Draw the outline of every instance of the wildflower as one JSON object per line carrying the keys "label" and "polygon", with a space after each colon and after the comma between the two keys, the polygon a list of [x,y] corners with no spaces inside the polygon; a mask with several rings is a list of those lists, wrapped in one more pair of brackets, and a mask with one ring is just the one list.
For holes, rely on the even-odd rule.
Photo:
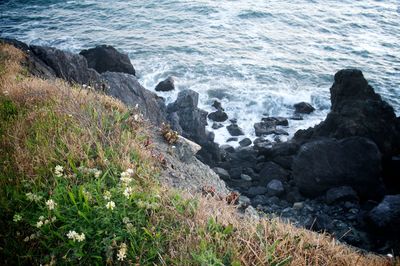
{"label": "wildflower", "polygon": [[105,200],[110,200],[111,198],[111,193],[109,191],[105,191],[103,197]]}
{"label": "wildflower", "polygon": [[44,216],[40,216],[39,219],[41,221],[42,221],[46,218]]}
{"label": "wildflower", "polygon": [[133,190],[131,187],[126,187],[123,193],[124,196],[129,199],[130,195],[132,194]]}
{"label": "wildflower", "polygon": [[116,206],[114,201],[110,201],[106,204],[106,208],[112,210],[116,207],[114,206]]}
{"label": "wildflower", "polygon": [[81,242],[85,240],[85,234],[83,233],[79,234],[77,234],[75,239],[76,239],[77,242]]}
{"label": "wildflower", "polygon": [[120,248],[117,255],[117,259],[120,261],[123,261],[126,257],[127,249],[127,245],[124,243],[123,242],[120,246]]}
{"label": "wildflower", "polygon": [[26,242],[27,242],[31,239],[30,238],[28,235],[27,237],[25,237],[23,241]]}
{"label": "wildflower", "polygon": [[10,95],[8,94],[10,93],[6,90],[2,92],[4,93],[3,94],[6,96]]}
{"label": "wildflower", "polygon": [[52,221],[50,222],[55,222],[56,221],[56,217],[52,217],[50,220]]}
{"label": "wildflower", "polygon": [[67,233],[67,236],[69,239],[73,239],[74,240],[78,234],[77,235],[76,231],[71,231],[71,230]]}
{"label": "wildflower", "polygon": [[58,165],[55,167],[55,171],[54,172],[56,177],[62,177],[63,175],[64,170],[62,166]]}
{"label": "wildflower", "polygon": [[53,210],[57,204],[57,203],[54,202],[54,200],[50,199],[46,201],[46,204],[49,210]]}
{"label": "wildflower", "polygon": [[126,224],[130,222],[130,219],[128,217],[124,217],[122,221],[123,221],[124,224]]}
{"label": "wildflower", "polygon": [[19,214],[15,214],[13,217],[13,221],[17,223],[18,222],[22,220],[22,216]]}
{"label": "wildflower", "polygon": [[28,200],[32,202],[39,202],[43,197],[32,193],[30,192],[25,194]]}
{"label": "wildflower", "polygon": [[101,170],[97,170],[97,168],[94,174],[95,178],[99,178],[101,176],[102,172]]}
{"label": "wildflower", "polygon": [[135,114],[134,117],[133,117],[135,121],[139,121],[140,116],[137,114]]}
{"label": "wildflower", "polygon": [[38,221],[36,225],[37,228],[39,228],[43,225],[43,221]]}

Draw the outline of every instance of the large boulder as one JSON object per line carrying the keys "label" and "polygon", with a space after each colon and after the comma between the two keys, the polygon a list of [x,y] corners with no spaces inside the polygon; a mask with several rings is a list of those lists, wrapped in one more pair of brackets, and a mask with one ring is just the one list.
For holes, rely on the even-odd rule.
{"label": "large boulder", "polygon": [[394,237],[400,237],[400,195],[389,195],[385,196],[381,203],[371,210],[368,215],[368,219],[371,223],[374,228],[385,233],[391,234],[393,238]]}
{"label": "large boulder", "polygon": [[295,112],[298,113],[305,114],[309,114],[316,110],[315,109],[311,104],[305,102],[302,102],[294,104]]}
{"label": "large boulder", "polygon": [[147,90],[139,83],[135,76],[123,73],[111,72],[106,72],[101,75],[104,80],[106,80],[109,85],[106,93],[118,99],[130,106],[135,106],[137,105],[142,114],[147,118],[154,124],[158,125],[166,121],[165,108],[166,110],[165,104],[163,99],[159,97],[154,93]]}
{"label": "large boulder", "polygon": [[57,77],[73,83],[84,84],[91,85],[92,87],[99,88],[103,87],[103,81],[100,75],[94,70],[88,67],[87,61],[83,56],[65,51],[62,51],[52,47],[38,46],[31,45],[30,49],[34,55],[42,61],[54,71]]}
{"label": "large boulder", "polygon": [[380,177],[381,171],[381,155],[378,148],[375,143],[365,138],[359,137],[352,137],[341,140],[327,139],[316,140],[307,143],[302,146],[299,151],[293,162],[293,171],[292,175],[296,185],[304,195],[313,197],[320,195],[330,188],[342,186],[350,186],[360,194],[363,198],[370,198],[379,195],[379,192],[382,187],[382,182]]}
{"label": "large boulder", "polygon": [[83,50],[79,53],[86,58],[89,67],[95,69],[99,73],[103,73],[108,71],[111,72],[120,72],[135,75],[135,70],[128,56],[129,55],[124,54],[120,52],[112,46],[105,45],[101,45],[87,50]]}
{"label": "large boulder", "polygon": [[332,106],[331,111],[328,115],[325,121],[314,127],[306,130],[299,130],[295,135],[296,140],[303,142],[323,136],[341,139],[352,136],[359,136],[368,138],[374,141],[378,146],[384,157],[391,157],[400,154],[400,124],[391,106],[381,99],[380,95],[375,93],[373,89],[365,79],[361,71],[353,69],[346,69],[340,71],[335,74],[334,83],[330,89]]}

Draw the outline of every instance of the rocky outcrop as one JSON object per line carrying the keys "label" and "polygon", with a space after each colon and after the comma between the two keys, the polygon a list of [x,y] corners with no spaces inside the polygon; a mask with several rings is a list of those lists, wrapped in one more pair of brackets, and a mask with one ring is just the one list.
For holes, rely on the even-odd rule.
{"label": "rocky outcrop", "polygon": [[66,51],[62,51],[52,47],[36,46],[31,45],[30,48],[33,54],[42,61],[55,72],[56,76],[70,82],[75,83],[82,84],[86,84],[96,88],[101,88],[103,85],[103,81],[98,73],[94,70],[89,68],[86,60],[83,56]]}
{"label": "rocky outcrop", "polygon": [[381,99],[380,95],[375,93],[373,89],[364,78],[361,71],[353,69],[340,70],[335,74],[334,83],[330,90],[331,96],[331,111],[323,122],[313,128],[298,131],[295,135],[295,139],[302,142],[322,136],[340,139],[352,136],[357,136],[369,138],[377,144],[384,157],[389,157],[400,154],[400,124],[391,106]]}
{"label": "rocky outcrop", "polygon": [[100,45],[90,49],[81,51],[79,54],[86,58],[89,68],[93,68],[100,74],[108,71],[111,72],[120,72],[135,75],[135,70],[128,56],[129,55],[124,54],[120,52],[112,46],[104,45]]}
{"label": "rocky outcrop", "polygon": [[155,91],[161,91],[165,92],[166,91],[170,91],[175,89],[175,82],[173,78],[174,77],[168,77],[168,78],[158,83],[156,87],[155,86]]}
{"label": "rocky outcrop", "polygon": [[296,185],[304,195],[314,197],[320,195],[330,188],[335,187],[348,185],[357,191],[361,196],[369,198],[380,195],[383,184],[380,177],[381,171],[381,155],[375,143],[365,138],[359,137],[352,137],[338,141],[334,139],[323,139],[310,142],[303,145],[293,162],[293,179]]}
{"label": "rocky outcrop", "polygon": [[120,100],[129,106],[137,106],[143,115],[153,123],[158,125],[166,121],[166,109],[165,104],[163,99],[159,97],[154,93],[147,90],[139,83],[135,76],[123,73],[109,72],[105,72],[100,76],[110,85],[107,89],[106,93]]}

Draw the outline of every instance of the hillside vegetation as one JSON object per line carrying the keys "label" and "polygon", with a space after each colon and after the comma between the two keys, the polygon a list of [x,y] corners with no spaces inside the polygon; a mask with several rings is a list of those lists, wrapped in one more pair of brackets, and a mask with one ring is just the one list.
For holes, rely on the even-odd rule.
{"label": "hillside vegetation", "polygon": [[153,154],[147,138],[153,134],[158,134],[145,123],[136,109],[126,107],[120,102],[103,94],[71,85],[61,80],[43,80],[29,75],[23,64],[25,55],[19,50],[6,44],[0,44],[0,257],[3,265],[120,265],[297,265],[393,265],[397,263],[386,258],[369,254],[362,254],[337,242],[328,236],[293,227],[276,220],[244,218],[238,215],[235,208],[224,201],[210,196],[191,195],[161,186],[157,180],[161,159]]}

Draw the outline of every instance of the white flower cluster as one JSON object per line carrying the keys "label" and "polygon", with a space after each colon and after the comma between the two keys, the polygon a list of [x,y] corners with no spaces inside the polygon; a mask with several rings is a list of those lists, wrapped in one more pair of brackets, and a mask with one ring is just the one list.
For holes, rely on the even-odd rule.
{"label": "white flower cluster", "polygon": [[106,204],[106,208],[112,210],[116,207],[116,205],[114,201],[110,201]]}
{"label": "white flower cluster", "polygon": [[95,168],[89,168],[82,166],[81,165],[78,169],[78,171],[79,171],[84,174],[88,174],[92,175],[96,178],[99,178],[101,176],[102,172],[102,171]]}
{"label": "white flower cluster", "polygon": [[124,243],[123,242],[120,246],[120,248],[118,252],[117,257],[118,261],[123,261],[126,257],[127,249],[127,245]]}
{"label": "white flower cluster", "polygon": [[76,242],[74,241],[81,242],[85,240],[85,234],[83,233],[79,234],[75,231],[69,231],[67,234],[67,236],[68,238],[74,240],[72,241]]}
{"label": "white flower cluster", "polygon": [[44,216],[40,216],[39,219],[40,220],[36,223],[36,227],[39,228],[50,223],[50,222],[54,222],[56,221],[56,217],[50,217],[49,219],[45,219],[45,217]]}
{"label": "white flower cluster", "polygon": [[30,192],[25,194],[28,200],[32,202],[40,202],[38,201],[42,200],[43,197],[32,193]]}
{"label": "white flower cluster", "polygon": [[57,205],[57,204],[54,200],[50,199],[46,201],[47,208],[50,210],[54,210]]}
{"label": "white flower cluster", "polygon": [[62,166],[58,165],[57,165],[54,170],[54,173],[56,177],[62,177],[64,172],[64,168]]}
{"label": "white flower cluster", "polygon": [[22,216],[19,214],[14,214],[13,219],[13,221],[17,223],[18,222],[22,220]]}
{"label": "white flower cluster", "polygon": [[134,170],[129,168],[125,171],[121,173],[121,177],[120,180],[123,185],[128,186],[133,180]]}
{"label": "white flower cluster", "polygon": [[128,199],[129,199],[133,192],[133,191],[132,187],[126,187],[123,193],[124,196]]}
{"label": "white flower cluster", "polygon": [[105,191],[103,195],[103,197],[104,199],[109,201],[111,199],[111,195],[112,196],[110,191]]}

